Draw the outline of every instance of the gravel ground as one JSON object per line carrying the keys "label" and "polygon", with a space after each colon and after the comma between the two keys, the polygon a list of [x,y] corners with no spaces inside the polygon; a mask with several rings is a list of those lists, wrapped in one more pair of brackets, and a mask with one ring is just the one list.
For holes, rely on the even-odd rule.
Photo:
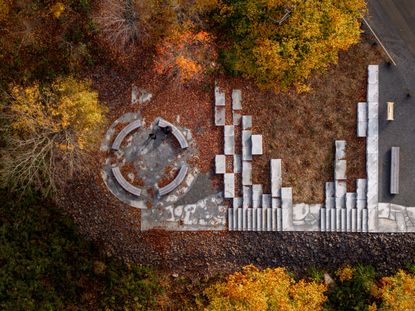
{"label": "gravel ground", "polygon": [[118,257],[127,262],[150,265],[159,271],[193,277],[211,276],[233,272],[250,263],[262,268],[269,267],[283,266],[296,273],[301,274],[311,267],[334,269],[347,263],[352,264],[360,263],[373,265],[380,273],[390,273],[409,263],[415,263],[415,234],[375,234],[279,232],[176,232],[156,231],[140,232],[140,211],[124,205],[108,194],[99,178],[94,182],[90,182],[95,178],[90,176],[75,182],[60,196],[59,203],[75,220],[84,235],[99,243],[107,254]]}

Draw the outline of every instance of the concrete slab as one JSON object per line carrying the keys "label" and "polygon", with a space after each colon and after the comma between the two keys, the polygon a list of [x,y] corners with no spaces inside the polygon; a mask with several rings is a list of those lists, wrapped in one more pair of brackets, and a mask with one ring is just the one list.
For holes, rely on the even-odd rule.
{"label": "concrete slab", "polygon": [[252,185],[252,206],[255,208],[260,208],[262,205],[262,196],[263,192],[262,185],[260,184],[256,184]]}
{"label": "concrete slab", "polygon": [[242,185],[252,185],[252,162],[248,161],[242,161]]}
{"label": "concrete slab", "polygon": [[218,174],[225,174],[226,172],[226,156],[224,155],[216,155],[215,158],[215,173]]}
{"label": "concrete slab", "polygon": [[225,124],[226,119],[225,118],[225,107],[217,106],[215,106],[215,125],[218,126],[224,126]]}
{"label": "concrete slab", "polygon": [[244,208],[252,207],[252,187],[250,186],[244,186],[242,187],[243,193],[243,204],[242,204]]}
{"label": "concrete slab", "polygon": [[271,191],[272,197],[277,197],[277,198],[281,196],[282,176],[281,159],[271,159],[270,168],[271,166]]}
{"label": "concrete slab", "polygon": [[225,106],[225,93],[221,91],[219,87],[217,86],[216,85],[214,90],[215,100],[215,106]]}
{"label": "concrete slab", "polygon": [[346,155],[346,141],[344,140],[336,140],[335,143],[336,152],[335,155],[335,160],[341,160],[345,159]]}
{"label": "concrete slab", "polygon": [[293,211],[292,192],[292,188],[290,187],[282,187],[281,190],[282,212],[282,230],[285,231],[292,231],[294,230],[293,221]]}
{"label": "concrete slab", "polygon": [[271,208],[272,206],[272,199],[271,194],[262,194],[262,207],[265,208]]}
{"label": "concrete slab", "polygon": [[242,129],[245,130],[250,130],[252,127],[252,116],[248,115],[243,115],[242,118]]}
{"label": "concrete slab", "polygon": [[357,136],[360,137],[366,137],[367,135],[368,118],[367,103],[365,102],[359,102],[357,105],[357,110],[358,114],[357,121]]}
{"label": "concrete slab", "polygon": [[224,176],[224,198],[234,198],[235,196],[235,183],[234,174],[232,173],[225,173]]}
{"label": "concrete slab", "polygon": [[336,160],[335,163],[335,179],[338,180],[346,180],[346,160]]}
{"label": "concrete slab", "polygon": [[242,99],[241,90],[237,89],[234,89],[232,92],[232,109],[235,110],[241,110],[242,108]]}
{"label": "concrete slab", "polygon": [[225,155],[233,155],[235,151],[234,131],[234,126],[232,125],[225,125],[224,128],[224,151]]}
{"label": "concrete slab", "polygon": [[263,153],[263,146],[262,135],[253,135],[251,136],[252,146],[252,155],[262,155]]}
{"label": "concrete slab", "polygon": [[242,171],[242,156],[239,154],[234,154],[233,159],[233,172],[236,173],[241,173]]}
{"label": "concrete slab", "polygon": [[251,140],[252,132],[249,130],[243,130],[242,133],[242,159],[246,161],[251,161],[252,159],[252,154],[251,152],[252,148],[252,144]]}
{"label": "concrete slab", "polygon": [[241,124],[242,114],[237,111],[234,110],[232,113],[233,117],[233,125],[235,126],[239,126]]}

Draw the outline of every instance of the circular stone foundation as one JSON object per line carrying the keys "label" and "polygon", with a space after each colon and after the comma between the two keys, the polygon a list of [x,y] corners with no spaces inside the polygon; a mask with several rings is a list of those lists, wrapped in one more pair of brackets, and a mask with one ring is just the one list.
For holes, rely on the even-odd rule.
{"label": "circular stone foundation", "polygon": [[[109,190],[121,201],[134,207],[141,208],[170,205],[178,200],[189,191],[199,171],[192,164],[197,153],[190,131],[169,123],[169,128],[158,126],[159,118],[147,126],[138,113],[128,113],[115,120],[108,130],[101,145],[101,151],[106,153],[106,159],[101,172],[104,181]],[[180,143],[177,137],[181,137]]]}

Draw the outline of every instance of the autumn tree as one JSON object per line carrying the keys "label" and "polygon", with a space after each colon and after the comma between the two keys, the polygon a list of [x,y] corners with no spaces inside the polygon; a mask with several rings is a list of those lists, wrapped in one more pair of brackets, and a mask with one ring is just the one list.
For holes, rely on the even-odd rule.
{"label": "autumn tree", "polygon": [[175,79],[179,85],[187,83],[191,81],[201,81],[204,76],[214,69],[217,56],[213,36],[204,31],[195,31],[188,27],[182,29],[176,29],[159,44],[156,46],[155,69],[156,73],[165,75],[170,79]]}
{"label": "autumn tree", "polygon": [[[388,277],[383,277],[377,287],[374,287],[372,291],[375,297],[377,297],[381,301],[379,310],[388,310],[395,311],[404,310],[411,310],[414,308],[415,296],[415,276],[408,273],[400,269],[395,275]],[[373,304],[370,310],[377,310],[376,306]]]}
{"label": "autumn tree", "polygon": [[1,152],[1,164],[0,175],[4,186],[8,186],[23,193],[28,190],[37,189],[41,191],[46,195],[55,190],[56,186],[70,178],[74,172],[80,171],[87,166],[88,152],[97,147],[97,142],[101,139],[102,129],[105,121],[104,114],[106,109],[98,103],[98,94],[92,90],[90,82],[86,81],[79,81],[71,77],[56,79],[51,85],[41,85],[36,83],[27,87],[14,85],[10,87],[9,102],[3,106],[2,114],[3,118],[2,132],[6,138],[7,145]]}
{"label": "autumn tree", "polygon": [[360,35],[360,20],[365,12],[366,5],[364,0],[244,0],[222,0],[217,18],[225,34],[225,38],[228,43],[224,53],[224,60],[227,68],[233,72],[255,80],[259,86],[277,91],[286,90],[294,86],[300,91],[304,91],[308,89],[306,81],[313,71],[320,71],[337,62],[339,52],[347,50],[351,46],[359,41]]}
{"label": "autumn tree", "polygon": [[324,293],[327,289],[325,285],[313,282],[308,282],[301,280],[297,282],[282,268],[259,270],[251,265],[244,268],[242,273],[237,272],[227,277],[226,281],[209,287],[205,292],[209,300],[209,305],[206,310],[250,310],[254,311],[269,310],[300,310],[305,311],[310,310],[314,311],[319,310],[323,310],[323,305],[326,300]]}

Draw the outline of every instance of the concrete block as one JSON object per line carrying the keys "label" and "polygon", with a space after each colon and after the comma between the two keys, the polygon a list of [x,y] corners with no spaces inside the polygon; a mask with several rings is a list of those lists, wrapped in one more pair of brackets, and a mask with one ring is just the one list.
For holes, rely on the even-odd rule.
{"label": "concrete block", "polygon": [[242,118],[242,129],[245,130],[250,130],[252,127],[252,116],[248,115],[243,115]]}
{"label": "concrete block", "polygon": [[272,209],[270,208],[263,208],[266,212],[267,223],[266,230],[268,231],[272,231]]}
{"label": "concrete block", "polygon": [[267,209],[262,208],[260,209],[262,213],[262,224],[261,231],[267,231],[267,224],[268,222],[267,215],[268,217],[267,213]]}
{"label": "concrete block", "polygon": [[238,213],[237,211],[238,225],[238,231],[242,231],[243,229],[243,208],[239,208],[237,209]]}
{"label": "concrete block", "polygon": [[243,231],[247,231],[247,214],[248,208],[243,207],[242,210],[242,229]]}
{"label": "concrete block", "polygon": [[263,153],[263,146],[262,135],[253,135],[251,136],[252,146],[252,152],[251,150],[252,155],[262,155]]}
{"label": "concrete block", "polygon": [[215,158],[215,173],[218,174],[225,174],[226,172],[226,156],[224,155],[216,155]]}
{"label": "concrete block", "polygon": [[346,160],[336,160],[335,163],[335,179],[338,180],[346,180]]}
{"label": "concrete block", "polygon": [[252,185],[252,205],[254,208],[258,208],[262,206],[262,196],[263,192],[262,185],[260,184],[256,184]]}
{"label": "concrete block", "polygon": [[239,154],[234,154],[233,159],[233,172],[236,173],[241,173],[242,171],[242,156]]}
{"label": "concrete block", "polygon": [[234,230],[233,223],[233,208],[228,208],[228,229],[229,231],[233,231]]}
{"label": "concrete block", "polygon": [[215,106],[215,125],[218,126],[224,126],[225,124],[226,119],[225,118],[225,107],[217,106]]}
{"label": "concrete block", "polygon": [[367,103],[365,102],[359,102],[357,105],[357,116],[358,114],[357,121],[357,136],[360,137],[365,137],[367,136],[368,116],[368,110]]}
{"label": "concrete block", "polygon": [[257,211],[256,217],[257,223],[256,221],[257,227],[257,231],[261,231],[262,229],[262,223],[263,223],[262,219],[263,213],[262,215],[262,210],[263,209],[259,208],[255,210]]}
{"label": "concrete block", "polygon": [[234,89],[232,92],[232,109],[235,110],[241,110],[242,108],[242,101],[241,90],[237,89]]}
{"label": "concrete block", "polygon": [[259,209],[255,208],[252,208],[252,231],[257,231],[257,210]]}
{"label": "concrete block", "polygon": [[250,186],[243,186],[242,191],[243,189],[243,202],[242,206],[246,208],[251,207],[252,205],[252,187]]}
{"label": "concrete block", "polygon": [[234,110],[232,113],[233,115],[233,125],[235,126],[239,126],[241,124],[242,114]]}
{"label": "concrete block", "polygon": [[293,215],[292,194],[292,188],[288,187],[282,187],[281,190],[282,213],[282,230],[285,231],[292,231],[294,230],[293,223]]}
{"label": "concrete block", "polygon": [[252,132],[249,130],[243,130],[242,133],[242,160],[249,161],[253,160],[252,159],[252,152],[251,154],[252,149],[251,142],[252,144],[251,138]]}
{"label": "concrete block", "polygon": [[356,193],[348,192],[346,194],[346,208],[349,209],[356,208]]}
{"label": "concrete block", "polygon": [[234,197],[233,200],[233,208],[238,208],[242,207],[243,199],[244,198],[238,197]]}
{"label": "concrete block", "polygon": [[277,198],[281,196],[282,177],[281,160],[282,159],[271,159],[270,168],[271,166],[271,191],[272,197],[277,197]]}
{"label": "concrete block", "polygon": [[235,194],[235,185],[234,174],[232,173],[225,173],[224,176],[224,198],[234,198]]}
{"label": "concrete block", "polygon": [[362,212],[362,232],[368,232],[368,209],[363,209]]}
{"label": "concrete block", "polygon": [[253,210],[252,208],[248,208],[247,211],[247,229],[248,231],[252,231],[253,225]]}
{"label": "concrete block", "polygon": [[[330,209],[330,231],[332,232],[336,232],[337,230],[337,209],[333,208],[334,209]],[[327,210],[326,211],[327,213]]]}
{"label": "concrete block", "polygon": [[351,232],[357,232],[357,209],[352,209],[351,212]]}
{"label": "concrete block", "polygon": [[282,208],[277,208],[277,231],[282,231]]}
{"label": "concrete block", "polygon": [[347,210],[343,208],[343,209],[339,210],[341,211],[341,232],[346,232],[347,230]]}
{"label": "concrete block", "polygon": [[[271,208],[272,206],[272,198],[270,194],[262,194],[262,207],[265,208]],[[261,187],[261,192],[262,190],[262,185]]]}
{"label": "concrete block", "polygon": [[271,205],[272,208],[281,208],[281,202],[280,198],[272,198]]}
{"label": "concrete block", "polygon": [[361,200],[366,199],[367,180],[365,179],[357,179],[356,184],[356,186],[357,200]]}
{"label": "concrete block", "polygon": [[252,162],[248,161],[242,161],[242,185],[252,185]]}
{"label": "concrete block", "polygon": [[344,140],[336,140],[335,143],[336,152],[335,155],[335,160],[341,160],[345,159],[346,155],[345,151],[346,149],[346,141]]}
{"label": "concrete block", "polygon": [[215,86],[214,92],[215,94],[215,106],[225,106],[225,93],[221,91],[220,90],[218,86]]}
{"label": "concrete block", "polygon": [[225,155],[233,155],[235,151],[234,129],[234,126],[232,125],[225,125],[224,128],[224,151]]}
{"label": "concrete block", "polygon": [[321,208],[320,211],[320,231],[325,232],[326,230],[326,210],[325,208]]}
{"label": "concrete block", "polygon": [[331,215],[331,210],[334,208],[327,208],[326,206],[325,211],[325,217],[326,215],[325,224],[326,232],[330,232],[331,230],[331,223],[330,219]]}

